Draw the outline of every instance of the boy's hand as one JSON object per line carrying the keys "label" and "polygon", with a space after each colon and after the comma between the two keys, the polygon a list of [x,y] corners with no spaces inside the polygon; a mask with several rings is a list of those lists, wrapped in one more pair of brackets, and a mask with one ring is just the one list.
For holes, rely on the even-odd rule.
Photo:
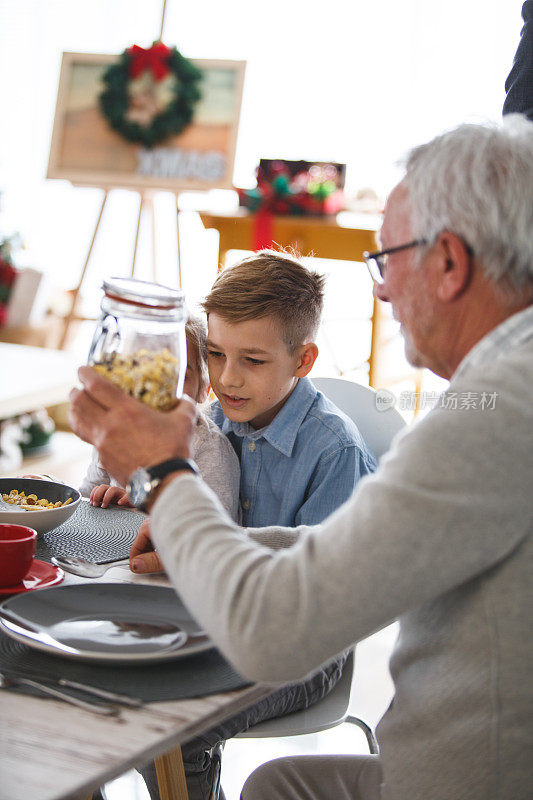
{"label": "boy's hand", "polygon": [[134,507],[130,500],[126,491],[120,487],[102,484],[92,489],[90,496],[90,503],[94,506],[100,506],[106,509],[111,503],[115,503],[120,506],[124,506],[132,508]]}
{"label": "boy's hand", "polygon": [[164,568],[155,549],[151,540],[150,529],[150,521],[148,519],[143,522],[131,547],[129,555],[131,571],[138,574],[145,573],[164,572]]}

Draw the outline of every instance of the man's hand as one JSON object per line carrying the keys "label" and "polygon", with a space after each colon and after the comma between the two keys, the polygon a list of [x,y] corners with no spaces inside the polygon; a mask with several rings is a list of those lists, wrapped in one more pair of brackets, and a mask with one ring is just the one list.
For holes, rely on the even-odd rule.
{"label": "man's hand", "polygon": [[140,466],[150,466],[172,458],[190,458],[191,444],[196,418],[196,404],[188,397],[182,398],[177,408],[170,412],[159,412],[126,395],[121,389],[89,367],[81,367],[77,373],[84,389],[73,389],[70,394],[71,406],[69,414],[69,421],[75,433],[83,440],[92,443],[97,449],[103,466],[120,484],[126,484],[133,471]]}
{"label": "man's hand", "polygon": [[162,572],[164,569],[159,557],[152,544],[150,532],[150,521],[148,519],[143,522],[131,547],[129,555],[131,571],[135,573],[145,573]]}
{"label": "man's hand", "polygon": [[111,503],[115,503],[120,506],[124,506],[132,508],[134,507],[130,501],[129,496],[125,490],[117,486],[111,486],[107,484],[102,484],[93,488],[90,495],[90,501],[91,505],[104,508],[107,508]]}

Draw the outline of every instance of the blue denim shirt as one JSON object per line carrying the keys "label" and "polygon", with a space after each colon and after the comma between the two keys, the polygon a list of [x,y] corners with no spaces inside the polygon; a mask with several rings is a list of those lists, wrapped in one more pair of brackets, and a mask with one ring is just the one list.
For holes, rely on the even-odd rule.
{"label": "blue denim shirt", "polygon": [[317,390],[308,378],[301,378],[285,404],[270,424],[257,431],[248,423],[231,422],[224,414],[218,401],[211,406],[211,416],[230,440],[240,460],[241,466],[240,497],[243,515],[242,524],[246,527],[260,527],[274,525],[293,527],[302,524],[318,524],[348,499],[360,478],[376,469],[376,460],[354,423]]}

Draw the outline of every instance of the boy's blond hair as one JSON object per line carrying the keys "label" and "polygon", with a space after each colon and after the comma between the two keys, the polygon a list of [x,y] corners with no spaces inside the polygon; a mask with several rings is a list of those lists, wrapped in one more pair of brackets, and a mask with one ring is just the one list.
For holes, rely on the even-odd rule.
{"label": "boy's blond hair", "polygon": [[235,323],[272,316],[279,321],[281,337],[292,353],[299,345],[315,340],[319,326],[323,304],[324,277],[307,269],[299,262],[285,253],[268,250],[262,250],[220,273],[202,306],[207,315],[214,312],[228,322]]}
{"label": "boy's blond hair", "polygon": [[199,393],[200,395],[207,390],[209,383],[209,379],[207,363],[207,352],[206,343],[207,335],[205,323],[200,318],[190,315],[185,327],[187,342],[195,346],[196,354],[196,362],[199,378]]}

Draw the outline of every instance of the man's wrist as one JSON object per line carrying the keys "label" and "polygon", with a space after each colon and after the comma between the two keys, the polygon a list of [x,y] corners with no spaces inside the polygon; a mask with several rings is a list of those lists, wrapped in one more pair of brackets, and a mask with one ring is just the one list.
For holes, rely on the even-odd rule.
{"label": "man's wrist", "polygon": [[163,482],[168,483],[167,478],[182,472],[187,472],[199,475],[199,471],[197,466],[191,459],[173,458],[148,467],[141,467],[134,471],[130,477],[126,490],[133,505],[142,511],[148,511],[158,495]]}
{"label": "man's wrist", "polygon": [[166,487],[170,484],[177,478],[193,474],[195,474],[188,470],[178,470],[166,476],[152,492],[145,505],[145,509],[147,513],[150,513],[153,506]]}

